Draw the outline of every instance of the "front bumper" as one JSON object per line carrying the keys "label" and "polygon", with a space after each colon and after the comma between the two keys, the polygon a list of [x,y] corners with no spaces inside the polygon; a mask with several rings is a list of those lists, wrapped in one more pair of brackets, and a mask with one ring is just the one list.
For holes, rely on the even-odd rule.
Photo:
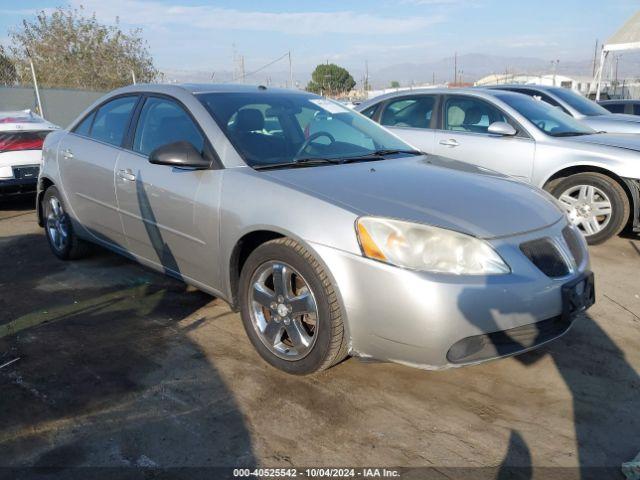
{"label": "front bumper", "polygon": [[[352,354],[429,369],[441,369],[476,363],[490,359],[522,352],[536,347],[565,333],[571,325],[571,321],[560,321],[563,311],[562,286],[582,276],[589,268],[588,254],[585,246],[582,265],[572,265],[570,274],[556,279],[546,277],[518,248],[525,241],[547,237],[562,241],[562,230],[566,224],[563,220],[543,230],[490,242],[512,269],[511,274],[491,276],[462,276],[416,272],[392,266],[318,244],[310,244],[329,268],[336,282],[345,310]],[[496,343],[496,353],[482,358],[458,358],[453,361],[449,352],[458,342],[471,337],[482,337],[494,342],[488,334],[496,333],[514,342],[507,348],[500,348]]]}
{"label": "front bumper", "polygon": [[38,179],[36,178],[22,179],[0,179],[0,196],[8,196],[36,193]]}

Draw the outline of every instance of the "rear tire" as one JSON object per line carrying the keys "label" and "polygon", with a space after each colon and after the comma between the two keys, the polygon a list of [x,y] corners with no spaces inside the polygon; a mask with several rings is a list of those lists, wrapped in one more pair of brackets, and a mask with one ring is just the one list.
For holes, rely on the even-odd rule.
{"label": "rear tire", "polygon": [[561,180],[555,181],[549,186],[549,190],[560,202],[565,208],[571,222],[578,226],[589,244],[593,245],[601,243],[618,234],[624,228],[628,221],[630,213],[630,207],[629,200],[623,187],[613,179],[603,174],[591,172],[572,175]]}
{"label": "rear tire", "polygon": [[335,288],[322,265],[302,246],[290,238],[281,238],[264,243],[251,253],[242,270],[240,278],[239,301],[244,328],[251,342],[262,358],[273,366],[290,374],[304,375],[327,369],[347,357],[347,336],[344,328],[342,311]]}
{"label": "rear tire", "polygon": [[90,250],[90,244],[80,238],[75,234],[71,220],[68,214],[60,193],[55,186],[50,186],[43,195],[41,207],[43,213],[45,234],[49,245],[54,255],[63,260],[72,260],[81,258],[87,255]]}

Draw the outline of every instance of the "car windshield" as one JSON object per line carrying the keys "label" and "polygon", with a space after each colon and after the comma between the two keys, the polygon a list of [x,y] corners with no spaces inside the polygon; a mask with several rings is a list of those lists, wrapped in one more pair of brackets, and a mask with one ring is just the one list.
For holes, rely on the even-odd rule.
{"label": "car windshield", "polygon": [[504,94],[498,93],[495,96],[516,110],[539,129],[549,135],[557,137],[564,136],[572,136],[592,134],[596,133],[596,131],[576,120],[563,112],[557,107],[552,106],[542,101],[535,100],[525,95],[512,93]]}
{"label": "car windshield", "polygon": [[229,93],[223,92],[199,94],[198,97],[247,163],[254,168],[272,168],[306,164],[311,165],[338,163],[347,159],[362,161],[379,159],[387,156],[400,155],[404,152],[413,153],[412,148],[378,125],[339,103],[316,96],[296,93],[257,91],[253,92]]}
{"label": "car windshield", "polygon": [[587,116],[597,116],[605,114],[610,114],[610,112],[595,102],[567,88],[556,88],[551,91],[552,93],[581,114]]}

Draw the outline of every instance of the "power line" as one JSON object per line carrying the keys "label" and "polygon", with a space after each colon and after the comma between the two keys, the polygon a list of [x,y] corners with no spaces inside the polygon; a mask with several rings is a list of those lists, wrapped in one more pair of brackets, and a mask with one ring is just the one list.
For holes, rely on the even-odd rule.
{"label": "power line", "polygon": [[[272,61],[253,71],[244,74],[239,77],[231,81],[234,81],[243,80],[247,77],[254,75],[283,59],[288,57],[290,54],[290,52],[288,52],[283,55]],[[225,82],[228,83],[232,83],[230,82]]]}

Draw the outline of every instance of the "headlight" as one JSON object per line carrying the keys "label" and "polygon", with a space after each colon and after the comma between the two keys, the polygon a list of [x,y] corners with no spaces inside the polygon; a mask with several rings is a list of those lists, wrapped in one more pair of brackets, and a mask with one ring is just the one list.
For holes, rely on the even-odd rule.
{"label": "headlight", "polygon": [[357,233],[362,251],[364,256],[398,266],[421,271],[425,271],[466,275],[489,275],[510,273],[510,269],[493,248],[485,241],[468,235],[441,228],[391,219],[370,217],[360,217],[357,222]]}

